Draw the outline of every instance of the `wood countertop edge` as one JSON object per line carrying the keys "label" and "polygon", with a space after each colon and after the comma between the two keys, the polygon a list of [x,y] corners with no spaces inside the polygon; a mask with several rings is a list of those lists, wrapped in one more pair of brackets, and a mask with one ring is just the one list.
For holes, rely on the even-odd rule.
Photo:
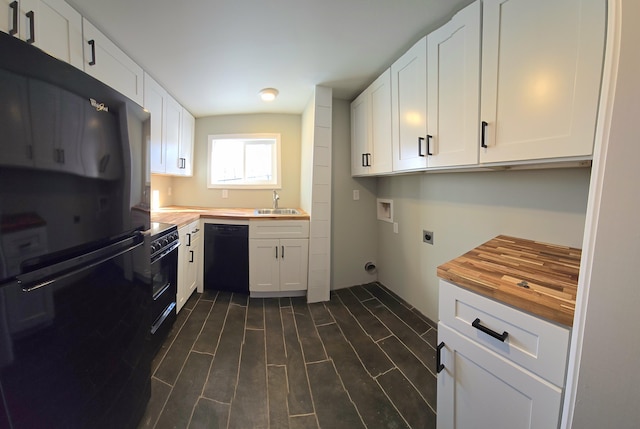
{"label": "wood countertop edge", "polygon": [[179,228],[194,221],[201,219],[242,220],[246,221],[253,220],[310,220],[309,214],[299,208],[300,214],[296,215],[255,215],[253,208],[225,208],[221,209],[213,208],[191,207],[170,207],[151,212],[151,221],[169,223],[177,225]]}

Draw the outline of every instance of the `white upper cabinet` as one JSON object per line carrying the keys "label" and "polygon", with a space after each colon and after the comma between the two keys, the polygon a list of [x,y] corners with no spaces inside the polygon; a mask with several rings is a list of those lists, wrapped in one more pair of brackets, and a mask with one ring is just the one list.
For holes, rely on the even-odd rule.
{"label": "white upper cabinet", "polygon": [[192,160],[195,118],[175,100],[150,75],[144,73],[144,107],[151,113],[150,140],[150,161],[151,173],[187,176],[192,175]]}
{"label": "white upper cabinet", "polygon": [[392,98],[392,131],[393,171],[398,171],[422,169],[427,168],[426,143],[425,139],[427,126],[427,41],[425,36],[411,48],[391,66]]}
{"label": "white upper cabinet", "polygon": [[592,155],[604,49],[605,27],[605,2],[601,0],[484,0],[483,5],[481,116],[485,147],[480,150],[480,163],[487,163],[567,157],[588,157]]}
{"label": "white upper cabinet", "polygon": [[193,176],[193,158],[195,129],[195,118],[187,110],[183,108],[182,113],[181,136],[179,149],[178,168],[178,174],[184,176]]}
{"label": "white upper cabinet", "polygon": [[144,73],[144,108],[148,110],[150,114],[150,137],[149,141],[150,163],[150,169],[153,174],[159,172],[164,173],[166,170],[166,156],[165,143],[163,137],[163,117],[168,94],[161,86],[146,73]]}
{"label": "white upper cabinet", "polygon": [[84,71],[128,97],[140,105],[143,105],[143,70],[130,58],[93,25],[83,17],[84,59]]}
{"label": "white upper cabinet", "polygon": [[478,163],[479,143],[480,64],[480,28],[481,10],[479,1],[465,8],[457,14],[445,25],[427,36],[428,67],[427,79],[428,83],[428,133],[426,137],[428,167],[441,167],[474,165]]}
{"label": "white upper cabinet", "polygon": [[392,172],[391,123],[391,76],[389,68],[359,96],[351,103],[352,165],[352,176],[385,173]]}
{"label": "white upper cabinet", "polygon": [[73,65],[79,69],[83,69],[82,29],[82,19],[80,14],[62,0],[22,0],[18,1],[0,0],[0,30],[15,36],[59,59]]}

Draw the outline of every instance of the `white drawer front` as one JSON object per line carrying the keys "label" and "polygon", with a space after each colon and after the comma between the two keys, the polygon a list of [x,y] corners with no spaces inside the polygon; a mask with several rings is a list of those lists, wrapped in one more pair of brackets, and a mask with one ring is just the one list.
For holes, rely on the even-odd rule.
{"label": "white drawer front", "polygon": [[[560,387],[564,385],[570,331],[568,329],[531,315],[457,286],[440,279],[439,300],[439,319],[459,332]],[[471,325],[479,318],[480,325],[500,334],[505,332],[509,335],[503,342]]]}
{"label": "white drawer front", "polygon": [[284,238],[309,238],[309,220],[299,221],[273,220],[251,220],[249,224],[249,237],[252,239],[259,238],[263,239]]}

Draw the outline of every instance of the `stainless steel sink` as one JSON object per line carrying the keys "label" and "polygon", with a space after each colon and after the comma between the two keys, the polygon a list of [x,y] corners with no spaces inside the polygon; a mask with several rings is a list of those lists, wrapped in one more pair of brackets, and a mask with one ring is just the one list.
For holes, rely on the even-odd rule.
{"label": "stainless steel sink", "polygon": [[263,208],[261,209],[255,209],[254,213],[258,215],[297,215],[301,213],[297,209],[289,208]]}

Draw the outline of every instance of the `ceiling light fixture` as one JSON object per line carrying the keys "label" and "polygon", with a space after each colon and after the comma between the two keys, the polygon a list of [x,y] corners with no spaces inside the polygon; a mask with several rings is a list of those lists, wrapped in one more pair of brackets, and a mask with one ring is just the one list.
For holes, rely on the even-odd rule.
{"label": "ceiling light fixture", "polygon": [[275,99],[279,93],[278,89],[272,88],[264,88],[259,92],[260,96],[263,101],[268,102],[275,100]]}

